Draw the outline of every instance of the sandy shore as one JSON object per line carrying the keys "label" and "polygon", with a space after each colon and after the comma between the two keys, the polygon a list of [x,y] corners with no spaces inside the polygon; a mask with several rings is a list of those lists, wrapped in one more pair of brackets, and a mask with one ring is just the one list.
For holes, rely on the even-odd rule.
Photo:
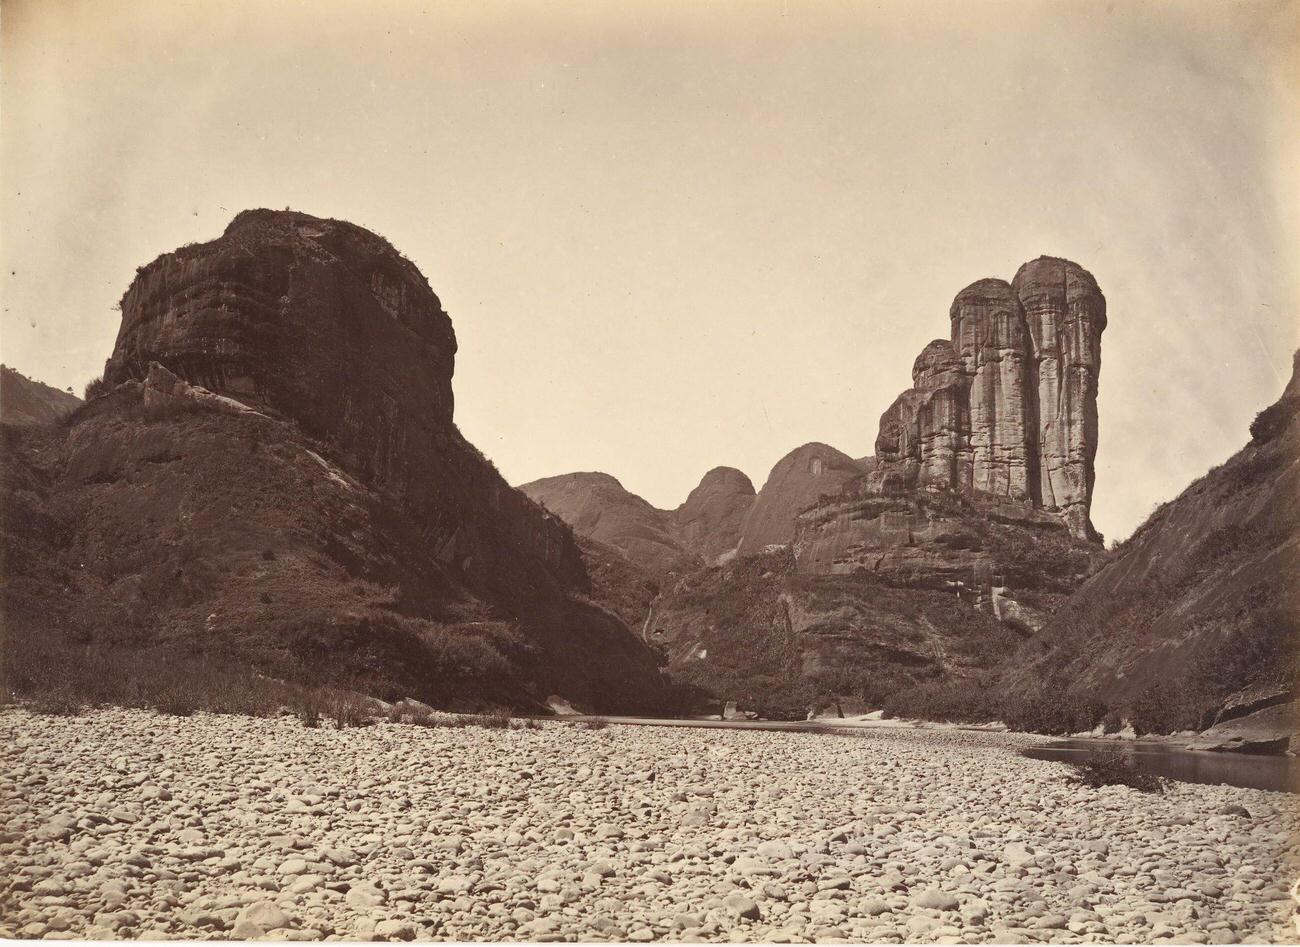
{"label": "sandy shore", "polygon": [[1015,756],[1016,736],[962,731],[867,730],[841,736],[761,731],[613,726],[597,731],[551,722],[539,730],[437,729],[388,724],[353,730],[307,729],[294,718],[167,717],[134,711],[104,711],[73,718],[39,717],[12,708],[1,712],[4,835],[0,841],[0,937],[589,940],[1164,943],[1295,942],[1289,886],[1297,872],[1298,797],[1247,789],[1175,784],[1163,798],[1116,786],[1097,791],[1066,785],[1064,765]]}

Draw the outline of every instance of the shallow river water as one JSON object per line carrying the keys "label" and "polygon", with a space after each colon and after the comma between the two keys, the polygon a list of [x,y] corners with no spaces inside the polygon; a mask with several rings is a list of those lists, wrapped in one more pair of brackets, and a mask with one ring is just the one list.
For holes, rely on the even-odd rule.
{"label": "shallow river water", "polygon": [[[1131,758],[1141,771],[1184,782],[1228,785],[1249,788],[1300,793],[1300,759],[1283,756],[1187,750],[1179,746],[1152,741],[1089,739],[1065,739],[1020,749],[1022,754],[1031,758],[1064,762],[1075,762],[1121,753]],[[908,729],[910,725],[902,721],[877,721],[862,727],[802,721],[733,720],[570,716],[562,719],[574,722],[600,720],[610,723],[634,725],[787,731],[809,733],[852,733],[868,735],[875,729]]]}
{"label": "shallow river water", "polygon": [[1132,759],[1137,768],[1148,773],[1185,782],[1228,785],[1276,791],[1300,792],[1300,761],[1293,757],[1189,750],[1158,742],[1077,739],[1057,741],[1023,749],[1023,755],[1036,759],[1076,762],[1110,756],[1118,752]]}

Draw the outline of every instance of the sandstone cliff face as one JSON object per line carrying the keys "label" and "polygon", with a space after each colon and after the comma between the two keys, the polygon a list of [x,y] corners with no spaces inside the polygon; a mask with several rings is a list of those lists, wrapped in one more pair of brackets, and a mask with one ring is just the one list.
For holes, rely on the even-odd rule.
{"label": "sandstone cliff face", "polygon": [[979,280],[959,292],[950,309],[951,338],[930,341],[913,365],[913,383],[881,417],[874,468],[798,513],[793,548],[796,568],[805,575],[872,575],[894,586],[949,591],[1025,632],[1037,631],[1060,601],[1082,582],[1100,551],[1089,517],[1097,436],[1096,396],[1105,303],[1091,276],[1069,261],[1044,257],[1023,266],[1012,284],[996,279]]}
{"label": "sandstone cliff face", "polygon": [[1000,280],[988,279],[973,284],[959,293],[951,307],[952,341],[968,379],[970,426],[969,463],[961,463],[955,478],[963,487],[1032,504],[1037,471],[1034,443],[1037,422],[1030,402],[1029,385],[1032,369],[1029,337],[1023,314],[1010,285]]}
{"label": "sandstone cliff face", "polygon": [[673,530],[681,543],[710,563],[735,550],[740,540],[743,522],[756,497],[752,481],[742,472],[732,467],[716,467],[709,471],[672,515]]}
{"label": "sandstone cliff face", "polygon": [[876,453],[881,463],[874,480],[878,488],[887,491],[947,489],[1005,500],[1052,514],[1080,538],[1096,538],[1089,519],[1098,431],[1096,403],[1100,365],[1100,336],[1106,325],[1105,300],[1090,273],[1068,261],[1044,256],[1021,267],[1012,284],[996,279],[979,280],[957,294],[950,311],[951,342],[932,341],[916,361],[913,386],[882,415]]}
{"label": "sandstone cliff face", "polygon": [[202,388],[264,403],[350,453],[353,465],[367,478],[401,494],[418,494],[426,456],[450,438],[453,404],[451,387],[456,342],[450,319],[418,270],[380,237],[354,225],[300,213],[256,210],[239,213],[220,239],[167,253],[141,269],[122,299],[122,325],[103,377],[112,384],[143,377],[154,360]]}
{"label": "sandstone cliff face", "polygon": [[1012,284],[1026,318],[1036,363],[1037,391],[1033,393],[1038,415],[1037,446],[1039,483],[1034,497],[1042,508],[1057,512],[1078,536],[1091,534],[1089,516],[1094,480],[1094,463],[1098,440],[1097,401],[1101,335],[1106,326],[1106,303],[1092,275],[1065,260],[1043,257],[1021,266]]}
{"label": "sandstone cliff face", "polygon": [[882,417],[876,443],[876,463],[884,466],[890,479],[887,485],[890,490],[901,490],[913,485],[957,490],[970,485],[958,481],[957,474],[970,468],[963,458],[969,456],[970,409],[966,396],[967,383],[962,362],[951,344],[945,340],[934,340],[918,357],[913,368],[913,388],[903,393]]}
{"label": "sandstone cliff face", "polygon": [[[279,676],[322,675],[392,698],[405,692],[434,704],[475,699],[538,706],[553,692],[590,707],[653,710],[662,686],[651,653],[612,615],[584,601],[591,585],[571,529],[505,482],[452,423],[451,378],[456,343],[449,319],[418,271],[381,238],[350,224],[289,212],[251,211],[239,215],[220,239],[164,255],[141,271],[123,299],[123,325],[105,373],[108,393],[83,406],[49,443],[15,451],[36,473],[11,480],[46,485],[42,508],[56,522],[55,571],[71,568],[66,594],[26,594],[14,582],[5,587],[6,605],[32,635],[125,636],[135,646],[154,648],[188,643]],[[45,618],[30,604],[57,597],[63,614]]]}
{"label": "sandstone cliff face", "polygon": [[744,519],[738,551],[739,557],[761,553],[767,546],[788,544],[794,539],[796,518],[800,512],[818,501],[821,497],[838,492],[845,483],[862,474],[862,467],[847,455],[827,445],[815,442],[799,447],[777,462]]}
{"label": "sandstone cliff face", "polygon": [[564,526],[511,488],[454,427],[451,385],[456,342],[450,320],[420,272],[382,238],[353,224],[292,212],[257,210],[239,213],[220,239],[165,254],[141,270],[122,300],[123,325],[103,376],[109,384],[144,378],[154,361],[202,388],[262,406],[292,420],[340,454],[346,468],[417,516],[445,563],[465,571],[475,585],[505,597],[515,593],[501,577],[527,562],[529,589],[550,582],[583,583],[581,559]]}
{"label": "sandstone cliff face", "polygon": [[29,378],[7,366],[0,365],[0,423],[24,425],[49,424],[67,415],[81,403],[81,399],[68,392],[64,392]]}

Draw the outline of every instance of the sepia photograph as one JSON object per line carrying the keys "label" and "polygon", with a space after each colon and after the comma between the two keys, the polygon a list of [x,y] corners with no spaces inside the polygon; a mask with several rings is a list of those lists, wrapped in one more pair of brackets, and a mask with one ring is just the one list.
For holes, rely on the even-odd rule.
{"label": "sepia photograph", "polygon": [[1300,0],[0,0],[0,940],[1214,945],[1300,942]]}

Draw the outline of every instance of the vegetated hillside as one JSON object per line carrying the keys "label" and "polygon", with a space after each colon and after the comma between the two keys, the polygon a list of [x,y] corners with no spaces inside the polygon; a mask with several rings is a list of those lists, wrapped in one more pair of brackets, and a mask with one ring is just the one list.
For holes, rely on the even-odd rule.
{"label": "vegetated hillside", "polygon": [[1062,607],[1043,633],[1045,650],[1026,662],[1011,678],[1012,687],[1036,687],[1096,700],[1144,729],[1163,732],[1208,726],[1216,718],[1229,718],[1295,698],[1297,645],[1300,641],[1300,423],[1300,356],[1297,352],[1296,372],[1279,401],[1261,412],[1250,427],[1251,441],[1238,453],[1159,508]]}
{"label": "vegetated hillside", "polygon": [[0,364],[0,423],[25,425],[34,424],[49,424],[67,415],[81,403],[81,399],[69,392],[62,391],[28,378],[12,368]]}
{"label": "vegetated hillside", "polygon": [[[834,700],[905,711],[910,701],[924,706],[926,693],[935,688],[977,693],[1034,634],[1036,626],[1083,580],[1098,552],[1094,544],[1076,538],[1058,521],[1003,519],[958,494],[862,495],[863,484],[856,480],[801,515],[795,543],[778,551],[745,557],[665,581],[645,624],[649,640],[666,648],[673,679],[691,682],[715,695],[770,714],[796,716]],[[828,551],[839,549],[827,532],[849,515],[877,519],[904,515],[911,528],[884,532],[881,548],[868,548],[865,529],[852,531],[855,541],[836,562]]]}
{"label": "vegetated hillside", "polygon": [[663,574],[637,564],[616,548],[579,535],[578,542],[591,584],[591,598],[616,615],[639,637],[645,638],[647,634],[645,623],[653,601],[660,594]]}
{"label": "vegetated hillside", "polygon": [[939,678],[965,680],[995,666],[1020,641],[1020,634],[991,613],[949,592],[892,585],[872,575],[810,575],[799,572],[789,549],[739,559],[680,578],[654,604],[649,624],[652,639],[665,643],[673,679],[691,683],[720,699],[734,699],[743,707],[773,717],[803,717],[808,710],[837,699],[879,707],[891,693]]}
{"label": "vegetated hillside", "polygon": [[197,663],[355,689],[388,699],[408,695],[442,706],[540,706],[551,693],[598,710],[657,711],[664,693],[653,653],[610,612],[589,600],[590,582],[570,528],[509,486],[452,423],[450,381],[456,342],[449,319],[419,272],[382,239],[353,225],[289,212],[255,211],[239,215],[220,239],[165,255],[141,270],[123,300],[123,328],[95,398],[54,428],[7,432],[3,482],[6,679],[18,691],[39,689],[57,677],[72,687],[99,663],[134,655],[146,675]]}

